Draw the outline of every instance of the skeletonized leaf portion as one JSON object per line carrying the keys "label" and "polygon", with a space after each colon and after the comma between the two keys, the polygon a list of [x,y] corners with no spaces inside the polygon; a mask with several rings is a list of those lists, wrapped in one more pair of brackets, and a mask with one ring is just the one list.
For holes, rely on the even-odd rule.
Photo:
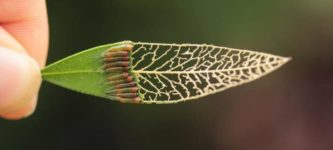
{"label": "skeletonized leaf portion", "polygon": [[195,99],[225,90],[229,88],[244,84],[259,78],[277,69],[290,60],[290,58],[281,57],[265,53],[216,46],[212,45],[184,44],[174,44],[146,43],[139,42],[134,44],[132,55],[132,62],[133,72],[136,76],[138,80],[139,92],[143,98],[142,103],[155,103],[162,104],[175,103]]}

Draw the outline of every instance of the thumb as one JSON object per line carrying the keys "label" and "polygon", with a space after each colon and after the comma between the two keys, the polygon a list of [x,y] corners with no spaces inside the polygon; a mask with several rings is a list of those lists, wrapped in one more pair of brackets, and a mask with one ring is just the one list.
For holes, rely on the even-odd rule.
{"label": "thumb", "polygon": [[6,48],[0,47],[0,116],[7,119],[18,119],[26,117],[33,113],[36,106],[37,96],[38,90],[40,86],[41,80],[40,70],[38,65],[34,59],[25,54],[10,50]]}

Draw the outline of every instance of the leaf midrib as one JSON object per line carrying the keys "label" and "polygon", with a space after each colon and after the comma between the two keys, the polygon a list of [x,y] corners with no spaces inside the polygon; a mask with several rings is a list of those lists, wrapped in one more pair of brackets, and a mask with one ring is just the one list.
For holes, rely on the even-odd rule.
{"label": "leaf midrib", "polygon": [[264,67],[264,66],[268,64],[261,64],[259,65],[248,67],[231,68],[227,69],[213,70],[207,70],[191,71],[158,71],[150,70],[152,71],[144,70],[133,70],[133,72],[137,73],[154,74],[189,74],[206,73],[223,72],[233,71],[249,69]]}
{"label": "leaf midrib", "polygon": [[104,71],[99,71],[85,70],[80,70],[78,71],[70,71],[56,72],[52,72],[42,73],[42,76],[50,76],[61,75],[70,74],[74,74],[89,73],[101,73]]}

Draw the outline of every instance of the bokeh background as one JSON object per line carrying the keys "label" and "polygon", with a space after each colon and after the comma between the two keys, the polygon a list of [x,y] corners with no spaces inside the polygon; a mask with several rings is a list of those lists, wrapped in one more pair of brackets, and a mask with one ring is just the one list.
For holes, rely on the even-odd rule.
{"label": "bokeh background", "polygon": [[271,74],[251,83],[194,101],[172,105],[137,105],[123,104],[77,93],[46,83],[42,85],[38,107],[34,115],[21,121],[12,121],[0,120],[0,150],[52,150],[67,149],[94,150],[98,149],[145,150],[201,150],[205,149],[228,150],[333,150],[333,144],[333,0],[168,0],[97,0],[93,1],[73,0],[49,0],[48,4],[50,31],[50,47],[48,63],[52,62],[85,49],[103,44],[127,40],[151,42],[202,43],[255,50],[293,57],[293,61]]}

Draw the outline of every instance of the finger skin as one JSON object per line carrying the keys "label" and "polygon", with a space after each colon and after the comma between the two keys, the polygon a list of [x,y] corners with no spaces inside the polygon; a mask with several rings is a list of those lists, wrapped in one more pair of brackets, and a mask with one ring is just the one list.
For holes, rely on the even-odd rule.
{"label": "finger skin", "polygon": [[0,24],[12,37],[16,39],[19,44],[24,47],[28,54],[36,60],[42,68],[45,64],[47,54],[48,44],[48,38],[49,34],[48,27],[48,21],[47,17],[46,4],[45,0],[0,0]]}
{"label": "finger skin", "polygon": [[16,110],[9,113],[6,113],[1,116],[4,118],[10,120],[15,120],[24,118],[30,115],[35,111],[37,102],[37,97],[34,98],[34,99],[27,104],[21,107]]}
{"label": "finger skin", "polygon": [[[48,35],[49,37],[47,14],[46,8],[46,4],[45,0],[0,0],[0,46],[26,55],[36,60],[40,67],[44,67],[46,59],[48,46]],[[38,92],[40,85],[41,78],[40,74],[34,72],[34,75],[31,75],[31,83],[30,87],[24,91],[17,91],[17,95],[24,95],[18,99],[12,99],[13,104],[8,105],[8,108],[4,108],[0,102],[0,116],[7,119],[19,119],[27,116],[31,114],[34,110],[37,102]],[[7,101],[2,98],[0,97],[0,100]],[[0,95],[4,92],[5,91],[0,91]],[[12,89],[6,89],[9,90],[14,90]],[[14,77],[16,75],[11,75]]]}
{"label": "finger skin", "polygon": [[3,47],[10,49],[17,52],[21,52],[20,53],[28,55],[27,51],[25,49],[21,44],[17,42],[15,38],[10,35],[4,28],[0,26],[0,46]]}
{"label": "finger skin", "polygon": [[0,115],[2,116],[9,113],[12,114],[18,111],[29,103],[35,98],[41,81],[40,78],[40,71],[39,66],[36,61],[27,55],[22,54],[6,48],[0,47],[0,68],[1,72],[0,77]]}

